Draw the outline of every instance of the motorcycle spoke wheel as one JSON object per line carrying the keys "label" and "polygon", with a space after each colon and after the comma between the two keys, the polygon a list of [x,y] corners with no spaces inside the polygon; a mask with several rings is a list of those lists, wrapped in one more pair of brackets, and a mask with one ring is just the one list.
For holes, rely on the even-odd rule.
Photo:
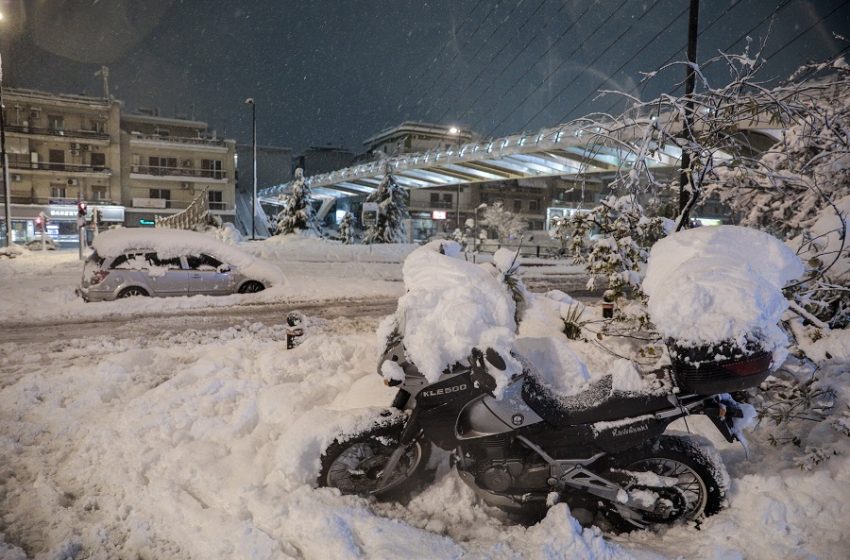
{"label": "motorcycle spoke wheel", "polygon": [[322,474],[319,479],[319,485],[336,488],[343,494],[354,494],[364,496],[373,496],[379,499],[403,499],[417,488],[422,480],[429,478],[434,473],[426,467],[430,454],[425,449],[420,442],[413,442],[405,449],[392,473],[387,476],[384,470],[397,446],[397,433],[401,427],[382,428],[336,442],[324,453]]}
{"label": "motorcycle spoke wheel", "polygon": [[705,484],[697,473],[689,466],[676,460],[664,458],[652,458],[639,461],[628,466],[626,470],[638,472],[651,472],[660,476],[670,478],[674,478],[678,481],[673,486],[683,494],[687,505],[685,511],[680,517],[687,518],[692,518],[704,510],[707,500],[708,492]]}

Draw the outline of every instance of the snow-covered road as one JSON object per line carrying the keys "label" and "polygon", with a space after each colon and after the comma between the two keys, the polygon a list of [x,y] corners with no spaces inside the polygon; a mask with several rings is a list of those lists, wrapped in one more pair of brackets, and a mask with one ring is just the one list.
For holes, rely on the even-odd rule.
{"label": "snow-covered road", "polygon": [[[314,486],[321,449],[336,433],[393,399],[376,372],[376,330],[381,316],[392,311],[401,292],[399,254],[366,253],[362,248],[316,256],[315,247],[258,246],[257,250],[286,263],[292,293],[259,298],[187,298],[89,305],[64,297],[77,279],[80,263],[63,255],[31,256],[19,262],[0,261],[0,290],[5,290],[1,321],[6,332],[15,332],[15,323],[31,325],[0,341],[0,553],[2,560],[73,558],[225,559],[332,558],[749,558],[845,559],[850,545],[850,441],[822,424],[812,439],[831,442],[840,453],[808,472],[793,463],[802,451],[790,446],[771,446],[767,424],[750,434],[749,461],[742,447],[722,442],[713,427],[697,418],[677,427],[712,437],[733,477],[727,508],[701,525],[673,527],[660,532],[612,536],[578,526],[564,505],[555,506],[541,523],[528,528],[512,524],[501,513],[481,503],[443,462],[433,485],[406,505],[378,504]],[[837,388],[840,408],[848,401],[850,381],[848,338],[819,341],[821,355],[830,355],[819,375]],[[307,312],[303,344],[287,351],[284,320],[291,306]]]}

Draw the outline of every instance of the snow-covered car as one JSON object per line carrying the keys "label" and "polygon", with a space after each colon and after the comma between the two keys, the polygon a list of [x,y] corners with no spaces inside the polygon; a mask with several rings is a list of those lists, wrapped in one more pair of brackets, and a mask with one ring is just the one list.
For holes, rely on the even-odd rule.
{"label": "snow-covered car", "polygon": [[42,243],[42,239],[38,238],[27,241],[24,245],[28,250],[35,251],[39,251],[43,248],[46,250],[57,250],[58,246],[52,238],[46,237]]}
{"label": "snow-covered car", "polygon": [[85,301],[102,301],[137,296],[154,296],[158,297],[204,295],[225,295],[237,293],[254,293],[284,282],[283,272],[274,265],[263,261],[233,246],[223,243],[208,235],[190,231],[163,229],[144,229],[126,228],[103,232],[93,242],[93,251],[86,261],[78,293]]}

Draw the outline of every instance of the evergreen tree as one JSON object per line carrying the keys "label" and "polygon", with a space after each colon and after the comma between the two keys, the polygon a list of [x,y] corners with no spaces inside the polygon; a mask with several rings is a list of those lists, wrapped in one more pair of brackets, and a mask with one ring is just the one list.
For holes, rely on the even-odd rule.
{"label": "evergreen tree", "polygon": [[299,168],[295,170],[295,177],[291,184],[291,192],[282,211],[276,215],[277,234],[287,234],[310,230],[317,232],[318,228],[313,213],[313,209],[310,203],[311,191],[307,185],[303,176],[303,170]]}
{"label": "evergreen tree", "polygon": [[339,236],[342,240],[344,244],[352,244],[355,239],[355,232],[354,217],[351,212],[346,212],[341,219],[339,226]]}
{"label": "evergreen tree", "polygon": [[406,230],[404,222],[409,216],[406,204],[407,193],[388,172],[378,187],[367,199],[368,202],[376,202],[379,207],[379,213],[376,224],[369,227],[364,236],[364,242],[369,243],[402,243],[406,241]]}

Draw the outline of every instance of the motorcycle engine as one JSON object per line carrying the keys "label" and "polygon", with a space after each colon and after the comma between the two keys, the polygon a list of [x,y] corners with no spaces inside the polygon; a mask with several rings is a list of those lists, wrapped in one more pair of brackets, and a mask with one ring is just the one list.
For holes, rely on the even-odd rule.
{"label": "motorcycle engine", "polygon": [[464,449],[465,458],[460,462],[459,467],[473,475],[477,486],[497,493],[514,492],[521,490],[531,490],[546,489],[549,472],[548,466],[535,461],[529,462],[528,450],[518,445],[511,438],[500,436],[480,440],[475,447]]}

